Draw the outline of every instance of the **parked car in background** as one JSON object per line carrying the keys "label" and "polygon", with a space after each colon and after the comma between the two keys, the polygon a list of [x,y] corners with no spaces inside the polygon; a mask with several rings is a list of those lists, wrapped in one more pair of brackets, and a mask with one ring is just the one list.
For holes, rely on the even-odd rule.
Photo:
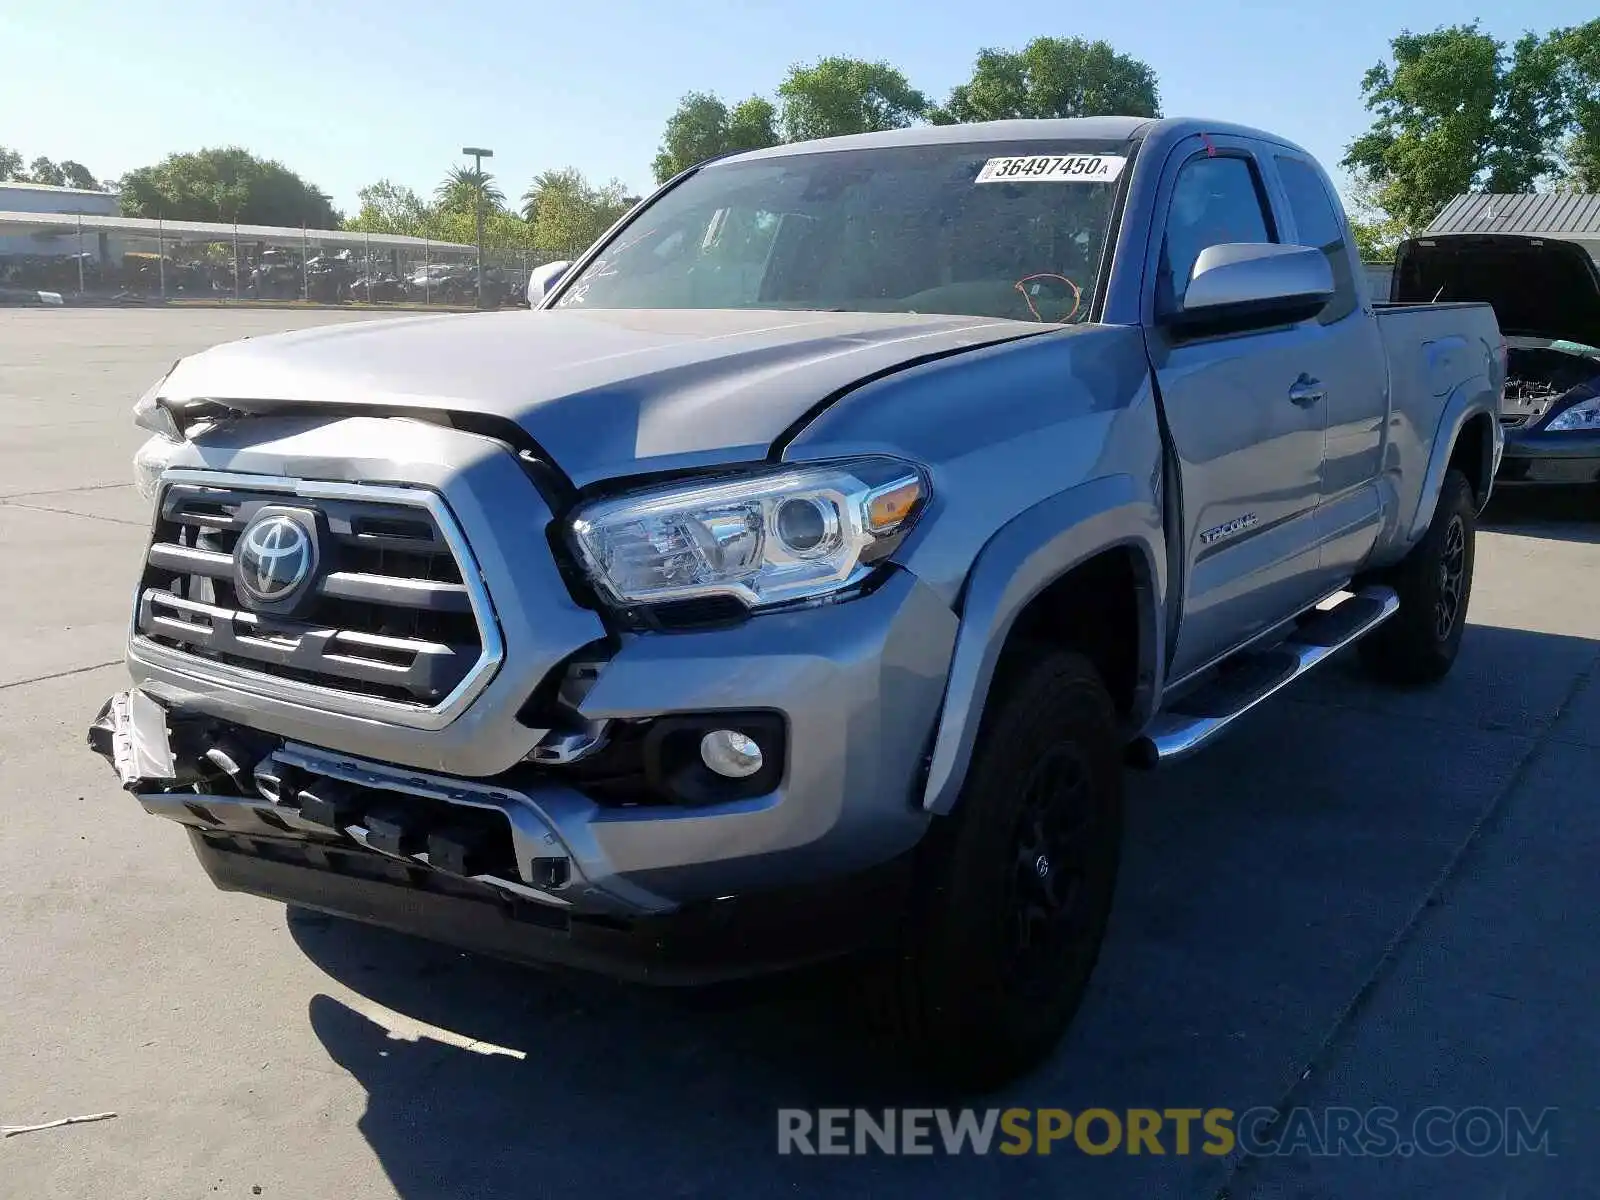
{"label": "parked car in background", "polygon": [[300,261],[286,250],[271,248],[262,251],[247,277],[246,294],[252,298],[285,300],[302,298],[305,278]]}
{"label": "parked car in background", "polygon": [[358,276],[350,285],[350,296],[354,301],[370,303],[392,303],[405,301],[410,295],[406,282],[391,272],[381,272],[375,274]]}
{"label": "parked car in background", "polygon": [[437,290],[443,278],[459,270],[458,265],[447,263],[432,263],[414,270],[407,280],[408,287],[420,297]]}
{"label": "parked car in background", "polygon": [[65,300],[60,292],[21,287],[0,286],[0,307],[19,307],[62,306]]}
{"label": "parked car in background", "polygon": [[304,268],[304,287],[306,299],[322,303],[343,303],[352,299],[352,286],[356,271],[350,252],[347,250],[332,254],[319,254],[307,259]]}
{"label": "parked car in background", "polygon": [[1508,347],[1507,377],[1501,412],[1506,444],[1498,480],[1508,484],[1584,484],[1600,482],[1600,268],[1579,244],[1558,239],[1499,234],[1428,235],[1403,242],[1398,249],[1390,298],[1399,303],[1445,300],[1483,301],[1492,305]]}
{"label": "parked car in background", "polygon": [[1373,307],[1336,191],[1309,153],[1267,132],[1211,122],[1112,118],[924,127],[755,151],[700,166],[658,193],[541,292],[537,311],[409,317],[254,338],[190,355],[150,388],[136,409],[162,448],[139,467],[154,512],[126,650],[135,685],[108,700],[89,736],[145,810],[182,824],[216,885],[409,930],[483,952],[689,985],[855,954],[908,1047],[962,1083],[993,1085],[1049,1053],[1079,1005],[1098,954],[1119,872],[1125,763],[1151,767],[1187,756],[1347,645],[1378,679],[1418,686],[1447,674],[1461,649],[1473,577],[1475,524],[1499,464],[1503,342],[1486,303]]}

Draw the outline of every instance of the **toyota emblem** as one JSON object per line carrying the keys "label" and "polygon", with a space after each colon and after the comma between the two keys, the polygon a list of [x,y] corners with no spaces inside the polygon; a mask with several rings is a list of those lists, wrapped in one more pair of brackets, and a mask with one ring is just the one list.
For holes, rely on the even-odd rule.
{"label": "toyota emblem", "polygon": [[281,512],[262,515],[247,527],[240,539],[236,557],[236,580],[247,598],[261,604],[276,605],[293,597],[314,573],[316,555],[315,541],[311,530],[294,516]]}

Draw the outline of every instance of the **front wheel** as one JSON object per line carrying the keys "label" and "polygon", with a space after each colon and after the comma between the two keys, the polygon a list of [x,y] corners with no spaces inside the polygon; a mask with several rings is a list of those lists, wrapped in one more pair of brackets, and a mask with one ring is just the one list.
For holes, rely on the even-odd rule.
{"label": "front wheel", "polygon": [[955,813],[936,826],[923,850],[923,877],[912,928],[892,970],[891,1011],[906,1048],[948,1082],[979,1089],[998,1086],[1037,1065],[1055,1047],[1078,1007],[1097,959],[1113,897],[1122,835],[1122,765],[1115,708],[1095,669],[1079,654],[1044,650],[1011,672],[989,715]]}
{"label": "front wheel", "polygon": [[1398,612],[1359,643],[1359,655],[1364,667],[1375,677],[1389,682],[1414,685],[1436,682],[1449,672],[1458,654],[1465,627],[1473,577],[1477,504],[1471,484],[1460,470],[1452,469],[1446,473],[1434,517],[1424,537],[1385,579],[1396,591],[1400,604]]}

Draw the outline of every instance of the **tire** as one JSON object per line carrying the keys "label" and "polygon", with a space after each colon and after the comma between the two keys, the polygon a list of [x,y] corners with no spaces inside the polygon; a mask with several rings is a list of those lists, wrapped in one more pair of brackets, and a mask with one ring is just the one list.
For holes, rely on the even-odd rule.
{"label": "tire", "polygon": [[986,1090],[1003,1084],[1036,1066],[1052,1051],[1074,1016],[1095,965],[1111,907],[1122,840],[1122,756],[1115,709],[1097,673],[1082,655],[1046,650],[1016,658],[1016,667],[996,678],[998,705],[985,718],[981,739],[955,812],[939,821],[923,846],[912,920],[899,953],[885,973],[887,1013],[908,1056],[946,1084]]}
{"label": "tire", "polygon": [[1449,672],[1459,652],[1466,623],[1474,569],[1477,504],[1471,484],[1460,470],[1452,468],[1446,473],[1434,517],[1421,542],[1382,579],[1396,590],[1400,604],[1398,612],[1359,643],[1357,652],[1365,669],[1374,677],[1390,683],[1414,686],[1437,682]]}

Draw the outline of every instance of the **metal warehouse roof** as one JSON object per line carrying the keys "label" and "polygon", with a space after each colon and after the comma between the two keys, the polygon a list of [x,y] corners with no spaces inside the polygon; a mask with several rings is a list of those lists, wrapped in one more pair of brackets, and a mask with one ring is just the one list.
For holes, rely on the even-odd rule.
{"label": "metal warehouse roof", "polygon": [[401,235],[351,231],[185,221],[166,221],[155,219],[83,214],[0,211],[0,232],[46,230],[60,233],[91,232],[164,239],[171,242],[230,241],[236,236],[241,240],[292,243],[305,239],[323,245],[392,248],[428,248],[448,251],[475,252],[474,246]]}
{"label": "metal warehouse roof", "polygon": [[87,189],[38,183],[27,181],[0,181],[0,192],[14,189],[19,190],[68,196],[91,196],[106,199],[116,199],[119,194],[93,188]]}
{"label": "metal warehouse roof", "polygon": [[1541,194],[1471,194],[1458,196],[1445,207],[1428,228],[1427,233],[1503,233],[1537,235],[1583,241],[1600,239],[1600,194],[1572,193],[1545,193]]}

